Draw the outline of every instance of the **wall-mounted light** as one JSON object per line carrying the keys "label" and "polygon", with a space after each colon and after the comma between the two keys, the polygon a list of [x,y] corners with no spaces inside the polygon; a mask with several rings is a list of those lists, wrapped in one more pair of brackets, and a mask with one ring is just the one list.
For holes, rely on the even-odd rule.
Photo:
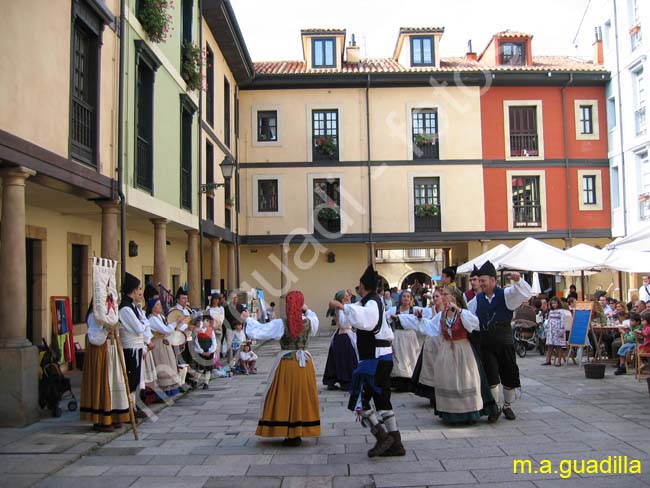
{"label": "wall-mounted light", "polygon": [[129,241],[128,247],[129,257],[137,257],[138,255],[138,246],[136,242],[134,241]]}
{"label": "wall-mounted light", "polygon": [[[234,160],[227,154],[220,165],[223,177],[225,181],[229,181],[232,177],[236,166]],[[217,188],[225,186],[225,183],[209,182],[210,183],[201,184],[200,189],[201,193],[206,193],[212,191]]]}
{"label": "wall-mounted light", "polygon": [[330,263],[334,263],[335,261],[335,253],[331,251],[329,251],[326,256],[327,256],[327,262]]}

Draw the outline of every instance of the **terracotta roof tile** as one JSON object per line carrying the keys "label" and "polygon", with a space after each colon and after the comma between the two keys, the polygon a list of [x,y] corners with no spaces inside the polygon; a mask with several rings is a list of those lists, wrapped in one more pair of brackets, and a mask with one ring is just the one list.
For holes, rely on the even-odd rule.
{"label": "terracotta roof tile", "polygon": [[439,32],[444,32],[445,27],[400,27],[399,32],[400,34],[405,33],[418,33]]}
{"label": "terracotta roof tile", "polygon": [[533,66],[491,66],[468,60],[463,57],[457,57],[441,58],[440,68],[403,66],[392,58],[363,59],[357,64],[344,62],[340,68],[323,68],[317,69],[309,68],[304,61],[267,61],[254,63],[255,71],[257,75],[291,75],[335,73],[341,74],[370,73],[434,73],[456,71],[468,72],[485,70],[511,72],[516,71],[566,71],[603,72],[607,71],[604,66],[566,56],[538,56],[533,59]]}
{"label": "terracotta roof tile", "polygon": [[347,29],[327,28],[308,28],[306,29],[301,29],[301,34],[345,34]]}
{"label": "terracotta roof tile", "polygon": [[520,32],[508,30],[504,30],[506,31],[502,31],[495,34],[494,37],[511,38],[530,38],[534,37],[531,34]]}

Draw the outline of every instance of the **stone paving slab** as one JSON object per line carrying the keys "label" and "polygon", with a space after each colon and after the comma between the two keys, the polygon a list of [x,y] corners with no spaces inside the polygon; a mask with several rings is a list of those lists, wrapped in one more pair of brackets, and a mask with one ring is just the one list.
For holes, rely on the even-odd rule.
{"label": "stone paving slab", "polygon": [[501,420],[492,426],[483,421],[472,427],[447,427],[436,419],[426,400],[405,392],[392,397],[407,454],[400,458],[368,459],[366,453],[374,441],[368,430],[361,427],[347,407],[346,393],[326,390],[320,380],[330,339],[326,334],[312,340],[311,349],[317,371],[323,436],[304,440],[302,447],[284,448],[280,439],[261,439],[254,435],[267,369],[279,346],[272,342],[257,350],[260,374],[212,380],[209,390],[191,392],[138,427],[141,441],[134,441],[131,433],[123,431],[109,437],[93,432],[77,420],[68,418],[65,428],[50,419],[24,429],[0,429],[0,487],[16,488],[27,486],[75,488],[112,487],[252,488],[321,487],[349,488],[443,486],[467,487],[480,485],[510,488],[573,486],[595,488],[650,486],[648,476],[575,476],[565,480],[556,475],[513,474],[513,459],[549,460],[555,464],[564,459],[603,459],[610,455],[629,455],[650,468],[650,414],[646,384],[637,383],[632,376],[614,377],[609,369],[604,380],[585,380],[583,371],[573,366],[549,369],[539,366],[540,359],[532,354],[519,362],[522,378],[522,395],[515,404],[516,422]]}

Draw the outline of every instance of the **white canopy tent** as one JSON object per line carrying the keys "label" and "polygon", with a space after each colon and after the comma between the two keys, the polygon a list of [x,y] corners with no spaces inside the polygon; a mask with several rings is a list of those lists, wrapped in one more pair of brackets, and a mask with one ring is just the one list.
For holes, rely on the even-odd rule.
{"label": "white canopy tent", "polygon": [[636,251],[641,251],[650,252],[650,225],[648,225],[624,237],[615,240],[606,247],[610,250],[617,249],[622,249]]}
{"label": "white canopy tent", "polygon": [[535,239],[529,236],[511,249],[511,250],[495,259],[493,263],[497,269],[506,270],[535,271],[549,274],[594,269],[594,263],[585,259],[572,255],[567,252]]}
{"label": "white canopy tent", "polygon": [[473,269],[474,264],[479,268],[488,260],[493,262],[500,256],[501,256],[511,250],[509,247],[503,244],[499,244],[499,245],[476,257],[462,265],[457,268],[457,273],[470,273]]}
{"label": "white canopy tent", "polygon": [[650,252],[645,252],[624,247],[616,247],[612,249],[600,249],[581,243],[567,250],[566,252],[576,257],[582,258],[592,262],[598,270],[604,270],[619,271],[633,273],[646,273],[650,272]]}

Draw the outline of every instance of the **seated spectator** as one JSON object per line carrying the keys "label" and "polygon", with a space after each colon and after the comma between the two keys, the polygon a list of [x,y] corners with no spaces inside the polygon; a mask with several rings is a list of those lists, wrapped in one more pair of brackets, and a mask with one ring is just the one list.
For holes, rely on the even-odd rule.
{"label": "seated spectator", "polygon": [[[613,373],[616,375],[621,375],[625,373],[625,358],[627,353],[634,350],[636,341],[635,332],[641,330],[641,317],[635,313],[631,313],[629,321],[629,330],[625,333],[623,338],[624,342],[618,350],[619,362],[618,369]],[[626,329],[620,328],[621,332]]]}
{"label": "seated spectator", "polygon": [[645,313],[646,309],[646,303],[641,300],[637,300],[634,305],[633,310],[635,312],[639,314]]}
{"label": "seated spectator", "polygon": [[258,356],[252,351],[250,342],[243,342],[241,350],[239,354],[239,362],[238,367],[243,370],[247,376],[251,373],[256,375],[257,371],[255,366]]}
{"label": "seated spectator", "polygon": [[573,297],[576,301],[578,298],[577,290],[575,285],[571,284],[569,288],[569,292],[567,296],[567,300],[568,299]]}
{"label": "seated spectator", "polygon": [[641,315],[641,327],[643,338],[643,342],[640,346],[640,351],[646,353],[650,353],[650,313],[647,312]]}

